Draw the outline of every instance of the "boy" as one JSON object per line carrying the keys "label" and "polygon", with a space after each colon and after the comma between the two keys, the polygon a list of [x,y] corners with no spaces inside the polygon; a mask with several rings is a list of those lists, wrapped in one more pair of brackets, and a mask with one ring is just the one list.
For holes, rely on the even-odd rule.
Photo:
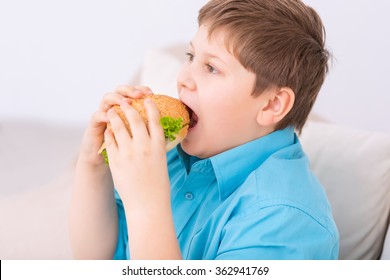
{"label": "boy", "polygon": [[[294,132],[302,129],[326,75],[329,54],[324,47],[324,30],[320,19],[314,10],[297,0],[211,0],[199,11],[199,30],[189,45],[188,60],[183,66],[177,81],[180,100],[193,110],[188,134],[181,144],[167,154],[164,150],[164,139],[156,106],[149,100],[145,103],[149,120],[149,128],[145,127],[137,112],[128,105],[129,97],[136,98],[151,90],[146,87],[118,87],[114,93],[106,95],[85,133],[77,166],[71,211],[71,240],[76,258],[186,259],[336,259],[338,255],[338,234],[324,190],[309,169],[309,163]],[[114,104],[120,104],[132,128],[133,136],[129,135],[117,114],[110,107]],[[110,160],[110,171],[97,152],[104,140]],[[106,122],[111,122],[112,132],[106,130]]]}

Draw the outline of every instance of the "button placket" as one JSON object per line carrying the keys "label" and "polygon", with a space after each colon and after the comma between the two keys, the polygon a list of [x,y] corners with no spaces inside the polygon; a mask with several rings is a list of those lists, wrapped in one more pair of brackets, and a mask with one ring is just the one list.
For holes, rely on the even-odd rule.
{"label": "button placket", "polygon": [[[177,192],[176,196],[173,200],[173,208],[174,222],[176,233],[178,237],[192,215],[198,207],[202,199],[207,192],[213,179],[213,177],[206,173],[204,174],[196,172],[191,172],[188,177],[182,188]],[[186,212],[186,215],[181,214]],[[190,189],[197,191],[190,191]]]}

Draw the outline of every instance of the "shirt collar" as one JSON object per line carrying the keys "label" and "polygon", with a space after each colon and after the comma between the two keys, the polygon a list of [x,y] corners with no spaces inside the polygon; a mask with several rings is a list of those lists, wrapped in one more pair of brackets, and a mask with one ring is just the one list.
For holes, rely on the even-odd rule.
{"label": "shirt collar", "polygon": [[209,166],[210,161],[213,167],[219,190],[220,200],[224,200],[242,184],[252,171],[253,171],[263,163],[270,155],[283,148],[294,144],[296,136],[292,127],[289,127],[285,129],[275,131],[265,136],[236,147],[221,153],[207,159],[200,159],[196,157],[190,156],[183,151],[179,144],[177,150],[182,162],[188,173],[190,171],[193,164],[198,161],[203,161],[205,166]]}
{"label": "shirt collar", "polygon": [[[177,151],[180,159],[182,163],[186,170],[187,174],[189,173],[191,169],[193,164],[198,161],[203,160],[197,157],[188,155],[181,147],[180,143],[178,146],[177,144]],[[206,159],[207,161],[209,160],[207,159]]]}

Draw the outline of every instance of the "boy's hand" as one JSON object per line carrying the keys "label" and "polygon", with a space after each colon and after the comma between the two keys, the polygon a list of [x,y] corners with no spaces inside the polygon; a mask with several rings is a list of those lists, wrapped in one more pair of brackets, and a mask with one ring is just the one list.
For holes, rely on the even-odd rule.
{"label": "boy's hand", "polygon": [[136,213],[135,209],[151,210],[151,208],[162,206],[169,202],[169,181],[166,161],[165,142],[164,134],[160,122],[160,115],[157,107],[152,100],[146,99],[144,103],[148,119],[149,127],[147,128],[139,113],[126,102],[121,102],[121,109],[129,122],[132,133],[132,137],[128,132],[123,122],[114,109],[109,109],[107,115],[110,123],[112,131],[106,130],[104,136],[106,147],[110,160],[110,167],[116,189],[125,205],[126,213]]}
{"label": "boy's hand", "polygon": [[145,94],[153,93],[150,88],[142,86],[118,86],[114,92],[105,94],[99,106],[99,108],[92,116],[83,137],[79,160],[82,160],[87,163],[95,166],[104,164],[103,157],[98,152],[104,140],[104,133],[108,121],[107,112],[113,105],[118,105],[122,102],[130,103],[130,98],[138,98]]}
{"label": "boy's hand", "polygon": [[121,110],[125,116],[131,129],[131,136],[122,120],[114,109],[110,109],[107,114],[112,130],[106,130],[104,136],[107,151],[110,161],[110,168],[114,183],[124,205],[129,239],[129,245],[131,249],[132,259],[181,259],[181,254],[175,231],[171,207],[170,192],[165,145],[165,137],[160,121],[160,114],[155,103],[150,99],[144,99],[144,105],[148,121],[148,128],[136,109],[125,102],[120,103]]}

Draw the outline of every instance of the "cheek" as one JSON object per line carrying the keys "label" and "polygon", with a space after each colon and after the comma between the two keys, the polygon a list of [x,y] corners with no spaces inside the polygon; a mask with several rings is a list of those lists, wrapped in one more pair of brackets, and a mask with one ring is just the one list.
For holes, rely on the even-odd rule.
{"label": "cheek", "polygon": [[230,103],[229,101],[223,99],[221,100],[210,100],[206,108],[204,116],[205,124],[213,134],[214,130],[215,131],[227,130],[227,128],[231,127],[239,112],[237,112],[237,107]]}

